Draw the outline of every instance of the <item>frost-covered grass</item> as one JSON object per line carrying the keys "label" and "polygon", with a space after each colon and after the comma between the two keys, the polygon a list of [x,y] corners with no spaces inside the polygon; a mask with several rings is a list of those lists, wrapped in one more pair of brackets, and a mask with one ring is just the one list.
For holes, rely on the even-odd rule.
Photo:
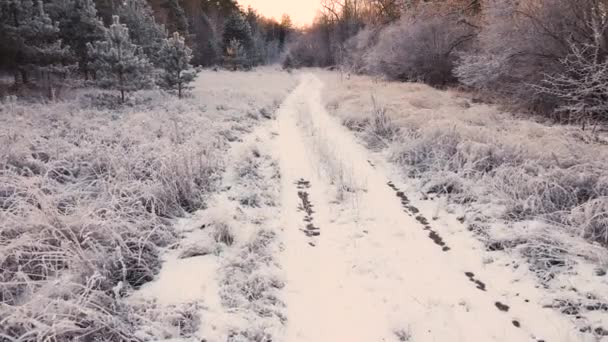
{"label": "frost-covered grass", "polygon": [[426,196],[447,196],[450,203],[465,207],[464,222],[479,234],[493,248],[516,248],[539,268],[562,266],[570,256],[582,256],[600,264],[606,262],[606,248],[608,241],[608,143],[605,137],[576,127],[546,124],[518,118],[490,105],[474,104],[463,95],[453,91],[439,91],[421,84],[384,82],[365,77],[354,76],[342,82],[334,74],[323,74],[335,87],[328,88],[327,105],[350,129],[356,130],[371,149],[384,148],[390,158]]}
{"label": "frost-covered grass", "polygon": [[299,126],[301,126],[310,139],[308,141],[314,151],[315,156],[319,161],[317,171],[320,177],[326,177],[334,188],[336,201],[342,202],[347,198],[349,194],[358,191],[362,186],[356,182],[353,169],[356,166],[351,163],[346,163],[342,158],[338,158],[341,152],[334,139],[326,132],[326,128],[322,127],[321,123],[313,121],[311,114],[307,110],[317,110],[312,108],[305,110],[300,109],[297,114],[297,121]]}
{"label": "frost-covered grass", "polygon": [[233,170],[226,173],[224,184],[231,186],[226,195],[231,204],[236,209],[223,216],[233,227],[233,244],[223,250],[220,256],[219,281],[219,296],[223,307],[230,315],[225,328],[225,335],[216,338],[232,342],[249,341],[268,341],[277,340],[286,318],[280,292],[284,285],[277,257],[278,251],[278,238],[279,230],[277,218],[279,212],[280,178],[278,163],[269,152],[270,147],[265,143],[267,136],[260,140],[248,141],[241,145],[242,149],[234,154]]}
{"label": "frost-covered grass", "polygon": [[[159,249],[176,239],[171,219],[204,207],[207,195],[216,188],[224,167],[223,155],[230,141],[237,140],[277,107],[290,88],[292,76],[269,69],[249,73],[203,72],[191,97],[182,101],[163,93],[152,91],[136,93],[125,107],[115,107],[110,94],[103,98],[97,90],[79,90],[70,100],[54,103],[35,103],[7,98],[0,105],[0,318],[0,339],[10,341],[70,340],[74,338],[109,341],[142,340],[191,334],[196,328],[191,325],[198,311],[187,306],[156,310],[152,307],[136,306],[124,299],[133,290],[152,279],[160,268]],[[220,231],[217,239],[227,244],[231,241],[229,232]]]}

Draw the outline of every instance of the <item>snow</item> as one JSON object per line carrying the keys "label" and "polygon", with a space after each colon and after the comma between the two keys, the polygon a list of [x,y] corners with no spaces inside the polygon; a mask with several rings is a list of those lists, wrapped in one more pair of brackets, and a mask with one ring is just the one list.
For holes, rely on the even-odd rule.
{"label": "snow", "polygon": [[195,257],[186,259],[179,259],[174,255],[165,258],[162,270],[158,276],[156,281],[143,286],[139,293],[142,296],[148,296],[157,298],[159,303],[164,305],[168,305],[194,302],[204,297],[208,301],[217,296],[217,285],[214,279],[217,272],[217,262],[211,258],[204,256]]}

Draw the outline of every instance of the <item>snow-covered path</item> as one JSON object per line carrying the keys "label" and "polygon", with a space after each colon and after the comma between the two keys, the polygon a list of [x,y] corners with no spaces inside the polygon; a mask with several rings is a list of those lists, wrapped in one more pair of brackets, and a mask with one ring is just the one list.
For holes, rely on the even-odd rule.
{"label": "snow-covered path", "polygon": [[369,161],[369,152],[355,141],[354,136],[328,115],[321,101],[322,82],[313,74],[303,74],[299,85],[286,100],[278,112],[278,147],[282,176],[283,255],[278,257],[286,273],[286,286],[283,292],[287,310],[286,342],[307,341],[314,342],[439,341],[578,341],[582,339],[563,316],[521,298],[504,297],[506,289],[498,287],[509,282],[489,272],[484,273],[482,257],[455,238],[443,240],[440,227],[420,214],[389,176],[389,172]]}

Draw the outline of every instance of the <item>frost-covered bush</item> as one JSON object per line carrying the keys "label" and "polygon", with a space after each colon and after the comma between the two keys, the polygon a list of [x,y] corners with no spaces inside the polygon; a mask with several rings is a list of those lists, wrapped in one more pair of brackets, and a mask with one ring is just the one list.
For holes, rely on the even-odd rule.
{"label": "frost-covered bush", "polygon": [[365,132],[364,136],[369,147],[373,149],[381,149],[387,147],[399,135],[400,128],[396,126],[392,120],[387,114],[387,109],[376,103],[375,99],[372,97],[373,103],[371,120],[365,123]]}
{"label": "frost-covered bush", "polygon": [[571,116],[571,121],[597,120],[608,121],[608,61],[597,47],[589,46],[582,48],[577,47],[576,44],[571,43],[571,53],[560,61],[561,70],[554,74],[546,75],[543,81],[535,87],[536,92],[557,98],[559,102],[558,111]]}
{"label": "frost-covered bush", "polygon": [[327,31],[332,29],[325,23],[317,27],[313,27],[308,30],[295,34],[287,44],[286,49],[287,54],[290,58],[291,65],[296,68],[301,67],[325,67],[335,64],[335,57],[332,50],[333,46]]}
{"label": "frost-covered bush", "polygon": [[[415,15],[407,15],[385,28],[378,34],[377,43],[362,57],[365,70],[371,73],[383,75],[391,79],[405,81],[420,81],[437,86],[444,86],[454,82],[455,78],[452,72],[458,51],[475,37],[474,32],[470,26],[461,23],[456,16],[434,14],[423,11]],[[373,40],[370,32],[364,30],[355,38],[361,41],[353,44],[367,45]]]}
{"label": "frost-covered bush", "polygon": [[[582,236],[588,239],[601,242],[605,245],[608,245],[608,196],[603,196],[586,202],[575,208],[571,212],[568,218],[571,225],[580,227]],[[604,184],[603,191],[608,191],[608,184]],[[606,182],[607,178],[602,181]]]}
{"label": "frost-covered bush", "polygon": [[227,246],[231,246],[234,242],[235,238],[231,227],[227,224],[223,222],[219,222],[214,225],[213,237],[216,242],[225,244]]}
{"label": "frost-covered bush", "polygon": [[541,112],[552,114],[555,108],[559,109],[554,117],[560,118],[598,117],[597,113],[602,111],[603,94],[596,90],[602,87],[605,59],[608,54],[607,45],[605,3],[593,0],[549,0],[535,1],[491,0],[484,3],[483,19],[476,42],[473,48],[460,54],[455,73],[461,83],[490,95],[497,95],[519,105]]}
{"label": "frost-covered bush", "polygon": [[370,27],[363,29],[356,35],[347,41],[345,45],[346,51],[347,51],[345,63],[346,67],[356,73],[363,73],[367,71],[366,56],[377,42],[382,30],[374,27]]}
{"label": "frost-covered bush", "polygon": [[454,70],[454,74],[462,84],[472,88],[484,91],[495,91],[499,87],[501,82],[509,76],[509,55],[502,53],[495,53],[479,54],[468,52],[460,54],[458,63]]}

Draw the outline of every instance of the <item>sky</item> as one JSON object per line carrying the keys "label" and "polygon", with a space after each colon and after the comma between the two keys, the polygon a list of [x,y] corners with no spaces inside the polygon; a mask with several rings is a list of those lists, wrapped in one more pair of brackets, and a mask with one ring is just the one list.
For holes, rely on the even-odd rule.
{"label": "sky", "polygon": [[272,17],[280,20],[283,14],[288,14],[295,25],[299,26],[311,24],[320,6],[320,0],[237,0],[245,9],[249,4],[261,14],[267,17]]}

